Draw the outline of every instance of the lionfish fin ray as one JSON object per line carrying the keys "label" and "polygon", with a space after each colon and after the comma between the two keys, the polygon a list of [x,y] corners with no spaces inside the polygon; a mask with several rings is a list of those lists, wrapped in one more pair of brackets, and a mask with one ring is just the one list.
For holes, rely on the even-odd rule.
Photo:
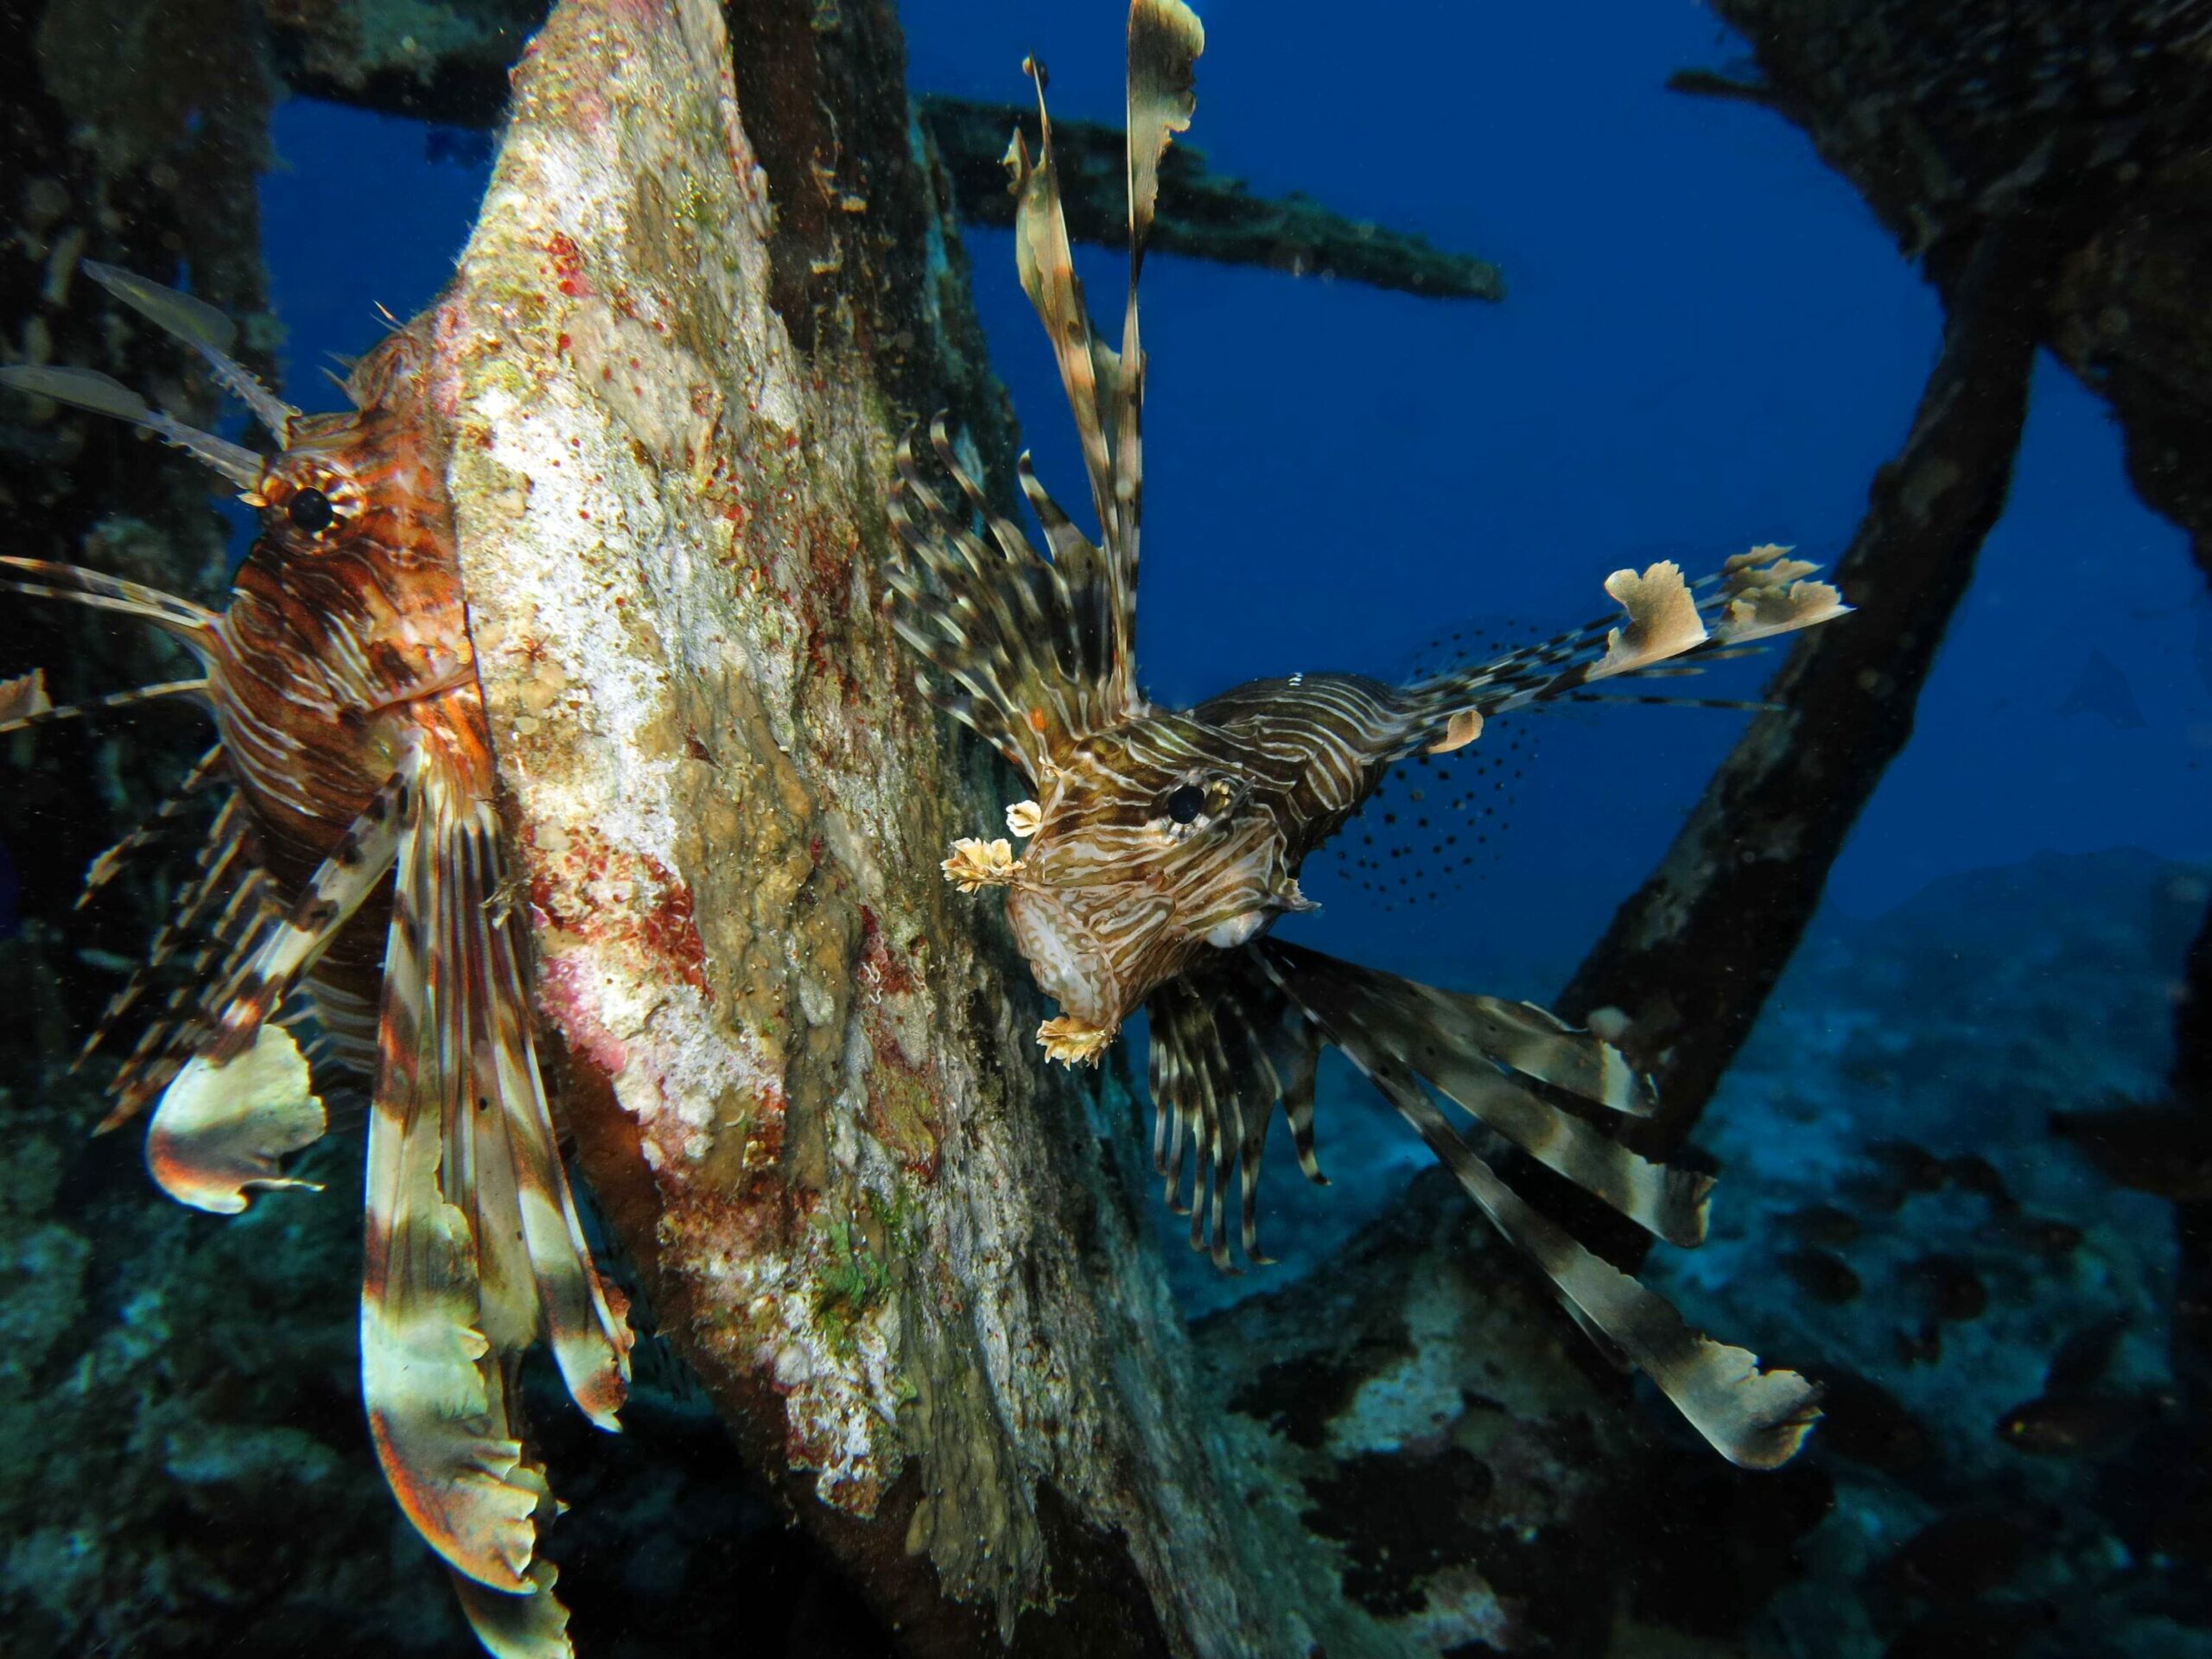
{"label": "lionfish fin ray", "polygon": [[[1762,1370],[1755,1355],[1695,1332],[1669,1302],[1597,1256],[1516,1195],[1459,1133],[1423,1085],[1422,1077],[1490,1127],[1543,1159],[1544,1140],[1567,1116],[1514,1086],[1500,1069],[1513,1066],[1484,1017],[1503,1018],[1515,1006],[1440,992],[1270,940],[1248,947],[1290,1003],[1370,1078],[1437,1155],[1500,1233],[1544,1273],[1575,1319],[1611,1357],[1645,1371],[1714,1448],[1739,1465],[1765,1470],[1789,1459],[1817,1418],[1818,1388],[1794,1371]],[[1555,1058],[1519,1046],[1529,1039],[1567,1034],[1549,1020],[1521,1019],[1510,1047],[1522,1058],[1554,1070]],[[1701,1227],[1702,1186],[1665,1191],[1672,1173],[1661,1171],[1659,1190],[1643,1198],[1693,1210]],[[1577,1135],[1573,1164],[1590,1149]],[[1516,1128],[1535,1132],[1538,1145],[1522,1141]],[[1618,1184],[1623,1171],[1610,1167],[1602,1176]],[[1518,1101],[1499,1096],[1498,1087],[1512,1090]]]}
{"label": "lionfish fin ray", "polygon": [[71,704],[52,705],[0,720],[0,735],[120,709],[167,699],[206,694],[208,683],[204,677],[157,683],[84,699]]}
{"label": "lionfish fin ray", "polygon": [[280,445],[289,442],[291,426],[301,412],[277,397],[232,354],[238,334],[235,322],[219,309],[195,297],[152,282],[118,267],[85,259],[81,268],[116,297],[202,355],[220,383],[248,407]]}
{"label": "lionfish fin ray", "polygon": [[[1849,613],[1835,587],[1812,579],[1815,566],[1789,556],[1789,550],[1769,544],[1732,556],[1719,572],[1689,583],[1672,562],[1658,562],[1642,572],[1617,570],[1605,585],[1624,613],[1477,664],[1415,681],[1404,692],[1423,746],[1442,739],[1453,715],[1470,711],[1488,716],[1552,701],[1609,701],[1586,689],[1605,679],[1662,676],[1742,654],[1758,641],[1815,626]],[[1764,702],[1736,703],[1726,699],[1637,698],[1634,701],[1766,709]]]}
{"label": "lionfish fin ray", "polygon": [[59,599],[94,608],[109,610],[149,621],[205,657],[207,639],[220,620],[216,613],[176,595],[82,567],[11,556],[0,556],[0,569],[18,574],[0,582],[0,587],[30,596]]}
{"label": "lionfish fin ray", "polygon": [[254,490],[264,472],[263,458],[250,449],[187,425],[150,404],[137,392],[105,374],[81,368],[46,365],[12,365],[0,368],[0,383],[21,391],[127,421],[155,434],[166,442],[192,454],[244,491]]}
{"label": "lionfish fin ray", "polygon": [[205,750],[179,784],[144,822],[96,856],[88,866],[72,908],[81,908],[130,865],[132,860],[166,833],[169,828],[214,781],[225,766],[225,747],[219,741]]}
{"label": "lionfish fin ray", "polygon": [[[391,1487],[420,1530],[456,1570],[505,1595],[551,1595],[550,1582],[532,1576],[545,1481],[519,1446],[507,1402],[522,1351],[545,1333],[574,1396],[595,1420],[610,1427],[626,1387],[630,1335],[619,1296],[601,1284],[582,1236],[537,1072],[512,918],[499,908],[499,823],[486,791],[459,760],[439,750],[426,756],[401,830],[369,1140],[369,1255],[362,1309],[364,1377],[376,1440]],[[487,1604],[532,1640],[548,1639],[554,1611]]]}
{"label": "lionfish fin ray", "polygon": [[[1319,1056],[1319,1036],[1311,1023],[1292,1016],[1286,1000],[1247,949],[1236,949],[1158,988],[1146,1004],[1150,1036],[1147,1079],[1154,1109],[1154,1162],[1172,1208],[1192,1213],[1192,1245],[1211,1255],[1217,1267],[1231,1270],[1226,1198],[1232,1179],[1238,1192],[1237,1241],[1245,1257],[1257,1265],[1271,1260],[1258,1247],[1257,1199],[1266,1137],[1276,1102],[1284,1103],[1300,1166],[1310,1179],[1322,1183],[1313,1134],[1313,1084]],[[1196,1160],[1184,1198],[1186,1150]]]}
{"label": "lionfish fin ray", "polygon": [[379,886],[397,859],[402,824],[409,812],[419,769],[411,749],[399,768],[360,811],[331,853],[304,885],[287,915],[266,931],[221,992],[206,1052],[217,1065],[250,1044],[264,1020],[288,997],[353,913]]}
{"label": "lionfish fin ray", "polygon": [[1289,994],[1350,1054],[1353,1039],[1418,1075],[1468,1115],[1655,1235],[1678,1245],[1693,1248],[1705,1238],[1709,1178],[1650,1163],[1581,1118],[1538,1097],[1511,1074],[1548,1084],[1619,1110],[1649,1110],[1649,1088],[1614,1046],[1560,1026],[1545,1030],[1522,1006],[1444,991],[1285,944],[1271,943],[1263,956]]}

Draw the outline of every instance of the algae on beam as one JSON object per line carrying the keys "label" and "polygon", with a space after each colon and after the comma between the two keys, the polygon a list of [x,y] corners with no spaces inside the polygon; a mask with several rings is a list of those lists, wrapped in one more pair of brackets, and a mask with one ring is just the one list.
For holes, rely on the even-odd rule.
{"label": "algae on beam", "polygon": [[[450,485],[486,702],[537,923],[542,1013],[567,1050],[565,1098],[582,1166],[640,1271],[658,1326],[692,1363],[747,1452],[884,1607],[954,1645],[1110,1605],[1114,1624],[1205,1653],[1279,1652],[1280,1614],[1252,1596],[1190,1396],[1182,1335],[1154,1260],[1099,1165],[1093,1096],[1033,1064],[1023,1033],[1039,1014],[1006,949],[954,910],[937,867],[979,766],[916,696],[880,601],[893,546],[883,502],[911,384],[934,403],[963,398],[937,341],[898,334],[872,308],[916,300],[867,276],[883,224],[942,221],[912,157],[876,157],[868,209],[830,227],[861,238],[836,272],[779,272],[772,169],[738,105],[723,10],[705,1],[571,3],[558,7],[515,74],[512,117],[440,329],[442,383],[458,430]],[[805,30],[770,3],[734,12],[741,50],[761,37],[854,59],[817,69],[823,88],[882,95],[850,75],[897,59]],[[799,344],[778,302],[810,304]]]}

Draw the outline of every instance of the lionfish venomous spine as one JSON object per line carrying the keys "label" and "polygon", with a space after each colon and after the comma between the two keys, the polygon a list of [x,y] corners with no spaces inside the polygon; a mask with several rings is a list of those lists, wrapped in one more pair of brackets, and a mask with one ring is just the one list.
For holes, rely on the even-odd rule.
{"label": "lionfish venomous spine", "polygon": [[1624,613],[1468,669],[1394,686],[1354,675],[1312,673],[1246,683],[1186,711],[1154,706],[1138,688],[1134,654],[1142,486],[1141,415],[1147,368],[1135,298],[1166,146],[1191,121],[1203,27],[1181,0],[1132,0],[1128,27],[1127,142],[1129,264],[1122,338],[1117,352],[1093,329],[1071,258],[1039,66],[1039,154],[1017,130],[1009,150],[1019,276],[1049,336],[1079,437],[1101,536],[1094,544],[1046,492],[1023,455],[1018,478],[1050,550],[1042,556],[961,465],[942,417],[930,429],[932,449],[959,494],[950,499],[905,446],[894,515],[914,557],[893,573],[899,633],[925,660],[921,690],[1000,750],[1036,791],[1006,814],[1014,838],[957,842],[944,870],[962,888],[1007,887],[1009,922],[1040,986],[1062,1008],[1037,1034],[1052,1059],[1094,1062],[1133,1010],[1148,1014],[1155,1162],[1171,1204],[1191,1210],[1192,1244],[1230,1269],[1229,1185],[1236,1180],[1242,1251],[1257,1262],[1256,1189],[1262,1146],[1279,1103],[1306,1175],[1320,1180],[1313,1135],[1316,1065],[1324,1044],[1342,1051],[1423,1138],[1491,1221],[1547,1274],[1567,1312],[1615,1362],[1643,1370],[1716,1449],[1744,1466],[1774,1467],[1793,1455],[1817,1414],[1814,1385],[1694,1331],[1670,1304],[1594,1254],[1510,1188],[1440,1100],[1670,1243],[1694,1246],[1704,1237],[1708,1180],[1638,1157],[1605,1133],[1604,1113],[1649,1114],[1653,1094],[1618,1048],[1531,1006],[1433,988],[1268,938],[1280,916],[1312,908],[1296,879],[1304,858],[1334,834],[1401,760],[1471,744],[1494,717],[1562,700],[1599,699],[1592,686],[1827,620],[1848,607],[1784,548],[1757,547],[1694,585],[1672,563],[1614,573],[1604,585]]}
{"label": "lionfish venomous spine", "polygon": [[[0,558],[14,590],[114,612],[161,629],[195,657],[202,674],[98,701],[190,696],[211,713],[219,740],[193,770],[185,788],[228,787],[197,868],[138,972],[111,1004],[88,1054],[187,941],[199,942],[194,969],[119,1067],[107,1128],[153,1107],[145,1147],[154,1179],[181,1202],[221,1214],[244,1211],[251,1190],[301,1185],[281,1161],[323,1134],[327,1119],[305,1057],[286,1027],[295,1002],[314,1015],[332,1064],[370,1081],[360,1333],[362,1388],[375,1446],[400,1506],[448,1565],[478,1636],[501,1659],[549,1659],[570,1652],[552,1565],[538,1554],[539,1529],[556,1510],[543,1467],[520,1440],[517,1371],[525,1351],[546,1340],[577,1405],[608,1430],[626,1394],[632,1338],[622,1299],[596,1272],[570,1192],[535,1056],[519,924],[508,909],[493,768],[444,484],[448,432],[426,388],[430,317],[390,334],[344,382],[352,411],[307,416],[278,399],[230,357],[233,325],[200,301],[90,262],[84,268],[118,299],[194,347],[277,442],[270,457],[183,425],[105,375],[57,366],[0,369],[0,384],[130,421],[198,457],[258,512],[259,530],[221,612],[86,569],[22,558]],[[0,722],[2,732],[79,712],[48,709]],[[92,884],[113,874],[112,854],[94,863]]]}

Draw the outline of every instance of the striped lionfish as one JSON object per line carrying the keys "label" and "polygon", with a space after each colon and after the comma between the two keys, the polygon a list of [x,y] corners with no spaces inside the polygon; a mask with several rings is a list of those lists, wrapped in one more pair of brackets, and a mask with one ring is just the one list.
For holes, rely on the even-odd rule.
{"label": "striped lionfish", "polygon": [[[18,718],[0,730],[149,697],[194,697],[212,714],[219,738],[188,775],[186,792],[228,790],[191,880],[141,969],[111,1005],[88,1053],[182,944],[200,938],[196,970],[119,1068],[106,1128],[152,1107],[145,1156],[156,1181],[182,1203],[226,1215],[245,1210],[250,1190],[303,1185],[281,1163],[327,1128],[306,1058],[287,1028],[296,1002],[314,1014],[331,1061],[372,1083],[365,1176],[365,1268],[359,1325],[364,1397],[377,1453],[402,1509],[450,1567],[468,1618],[494,1654],[541,1659],[570,1651],[552,1565],[537,1554],[539,1529],[556,1510],[543,1469],[519,1440],[518,1369],[525,1351],[546,1338],[575,1402],[608,1430],[626,1394],[632,1337],[622,1297],[597,1274],[569,1191],[533,1050],[524,941],[508,906],[493,763],[444,485],[449,434],[428,391],[429,321],[391,333],[344,382],[352,411],[307,416],[278,399],[229,355],[235,328],[206,303],[110,267],[85,265],[111,294],[197,350],[276,441],[270,457],[185,426],[106,375],[59,366],[0,369],[0,384],[133,422],[206,462],[258,514],[259,529],[222,612],[86,569],[19,557],[0,559],[15,590],[117,613],[158,627],[196,658],[200,675]],[[181,798],[92,868],[94,887],[182,807]]]}
{"label": "striped lionfish", "polygon": [[1024,454],[1018,478],[1051,552],[1043,557],[960,464],[941,416],[930,436],[960,499],[950,501],[903,447],[894,516],[915,557],[893,572],[898,632],[925,660],[921,689],[1022,771],[1036,794],[1006,812],[1015,839],[957,841],[944,869],[963,891],[1003,886],[1016,943],[1060,1012],[1036,1033],[1051,1059],[1096,1062],[1132,1011],[1148,1014],[1154,1159],[1171,1205],[1192,1211],[1192,1243],[1233,1271],[1225,1212],[1232,1167],[1241,1181],[1241,1248],[1256,1262],[1256,1180],[1274,1109],[1281,1104],[1304,1173],[1319,1182],[1313,1127],[1319,1052],[1332,1044],[1380,1089],[1501,1232],[1545,1272],[1569,1313],[1618,1363],[1642,1368],[1713,1446],[1738,1465],[1771,1468],[1792,1456],[1817,1414],[1812,1383],[1694,1332],[1671,1305],[1592,1253],[1512,1191],[1440,1107],[1436,1096],[1668,1242],[1694,1246],[1705,1234],[1708,1179],[1644,1160],[1595,1126],[1594,1111],[1648,1115],[1654,1095],[1618,1047],[1531,1006],[1419,985],[1268,937],[1279,917],[1314,908],[1298,886],[1301,861],[1344,824],[1397,761],[1467,746],[1498,715],[1593,693],[1585,688],[1827,620],[1848,607],[1782,547],[1756,548],[1694,586],[1673,563],[1615,573],[1604,584],[1622,614],[1472,667],[1394,686],[1349,673],[1313,673],[1249,682],[1187,710],[1155,706],[1138,688],[1134,655],[1141,491],[1141,419],[1146,372],[1135,296],[1166,144],[1190,124],[1203,28],[1180,0],[1133,0],[1128,27],[1128,296],[1118,353],[1093,330],[1072,266],[1039,66],[1023,66],[1038,86],[1041,145],[1033,161],[1019,130],[1009,147],[1019,276],[1050,338],[1080,441],[1102,537],[1094,544],[1043,489]]}

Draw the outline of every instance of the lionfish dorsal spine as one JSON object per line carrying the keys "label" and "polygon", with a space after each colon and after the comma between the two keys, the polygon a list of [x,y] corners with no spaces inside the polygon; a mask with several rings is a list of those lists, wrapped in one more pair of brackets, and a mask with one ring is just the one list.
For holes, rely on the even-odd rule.
{"label": "lionfish dorsal spine", "polygon": [[87,259],[79,267],[117,298],[200,353],[220,384],[245,404],[280,445],[288,443],[300,411],[278,397],[232,353],[237,341],[238,326],[226,314],[201,300],[114,266]]}

